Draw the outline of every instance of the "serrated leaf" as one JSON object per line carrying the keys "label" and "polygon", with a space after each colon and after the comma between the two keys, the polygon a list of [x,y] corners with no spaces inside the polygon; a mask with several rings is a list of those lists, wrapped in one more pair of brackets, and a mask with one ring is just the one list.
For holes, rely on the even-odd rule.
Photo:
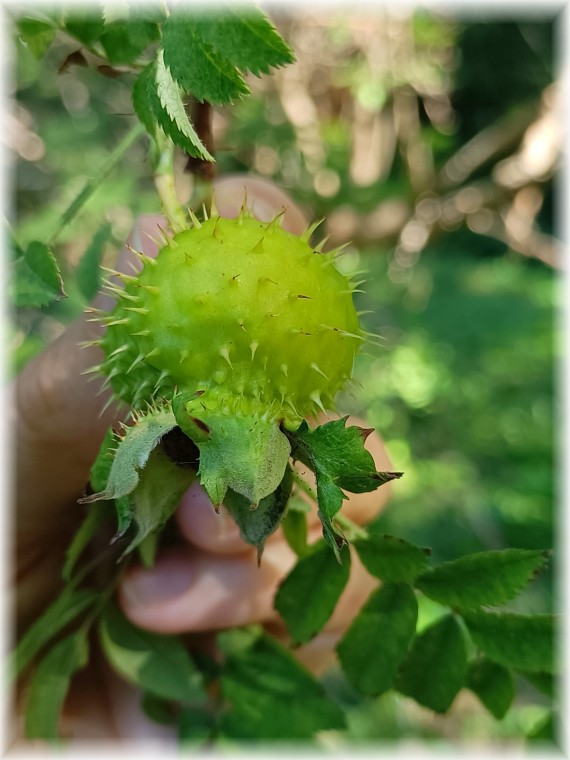
{"label": "serrated leaf", "polygon": [[386,691],[391,687],[398,668],[405,656],[415,633],[418,613],[418,605],[412,588],[405,584],[387,584],[372,593],[368,600],[352,623],[337,647],[341,665],[348,678],[355,688],[367,695],[378,695]]}
{"label": "serrated leaf", "polygon": [[346,427],[347,417],[332,421],[314,429],[310,429],[305,420],[295,433],[287,432],[292,448],[291,456],[309,467],[316,474],[319,512],[325,538],[337,556],[343,540],[338,538],[332,522],[334,517],[340,509],[345,496],[341,488],[356,493],[372,491],[392,479],[400,477],[400,473],[380,473],[376,471],[373,457],[364,447],[364,437],[361,429],[355,426]]}
{"label": "serrated leaf", "polygon": [[[152,452],[158,444],[162,437],[177,425],[170,406],[151,409],[144,415],[138,418],[135,424],[127,428],[124,437],[119,440],[104,490],[80,499],[80,503],[90,503],[105,499],[117,499],[132,493],[139,482],[140,476],[140,470],[144,468]],[[105,456],[104,452],[100,452],[98,460],[101,464]]]}
{"label": "serrated leaf", "polygon": [[87,8],[80,10],[76,8],[71,9],[66,12],[64,23],[66,31],[88,47],[90,47],[99,40],[104,30],[104,18],[102,5],[98,3],[93,3]]}
{"label": "serrated leaf", "polygon": [[[178,505],[182,496],[195,478],[194,470],[179,467],[168,458],[160,448],[156,448],[151,454],[147,463],[140,475],[140,480],[131,495],[132,515],[136,525],[137,533],[125,551],[125,554],[130,552],[148,537],[161,529]],[[151,548],[150,554],[144,555],[145,565],[150,566],[153,562],[155,546]]]}
{"label": "serrated leaf", "polygon": [[414,699],[420,704],[442,714],[448,710],[457,694],[464,684],[467,672],[467,655],[464,634],[457,620],[451,615],[446,615],[427,628],[415,640],[411,650],[396,679],[395,688],[401,693]]}
{"label": "serrated leaf", "polygon": [[250,92],[240,73],[224,58],[217,54],[210,44],[204,41],[199,32],[197,21],[203,14],[199,14],[180,3],[172,11],[164,25],[162,39],[164,50],[164,62],[169,67],[173,77],[186,92],[190,93],[200,102],[206,101],[215,105],[227,104]]}
{"label": "serrated leaf", "polygon": [[76,273],[76,278],[77,284],[81,293],[88,302],[97,294],[100,287],[101,279],[101,265],[104,249],[111,233],[111,224],[105,223],[99,229],[94,236],[90,244],[85,251],[79,263]]}
{"label": "serrated leaf", "polygon": [[281,615],[293,640],[294,645],[305,643],[319,633],[329,619],[348,581],[350,572],[350,554],[348,549],[344,551],[342,564],[338,563],[324,540],[311,547],[310,553],[298,561],[292,570],[280,584],[274,602],[274,607]]}
{"label": "serrated leaf", "polygon": [[100,639],[104,653],[112,667],[125,679],[151,694],[164,699],[180,701],[187,704],[203,704],[207,699],[203,686],[202,678],[181,641],[177,637],[156,634],[139,628],[130,623],[114,605],[109,605],[104,610],[99,628]]}
{"label": "serrated leaf", "polygon": [[79,590],[71,590],[67,587],[60,595],[30,627],[22,637],[17,647],[11,656],[10,666],[8,671],[13,677],[17,677],[29,664],[42,648],[47,644],[71,622],[92,606],[98,600],[100,595],[96,592],[87,589]]}
{"label": "serrated leaf", "polygon": [[87,547],[92,539],[97,533],[100,527],[109,516],[109,503],[102,502],[91,506],[80,526],[75,533],[66,551],[65,560],[62,570],[62,577],[64,581],[70,581],[76,564],[83,552]]}
{"label": "serrated leaf", "polygon": [[164,65],[161,51],[158,57],[144,69],[137,78],[133,87],[133,105],[136,113],[150,135],[154,136],[158,127],[180,148],[195,157],[210,161],[214,160],[197,135],[185,111],[180,89],[172,79],[169,71]]}
{"label": "serrated leaf", "polygon": [[57,29],[52,23],[36,18],[24,17],[17,20],[17,24],[19,33],[22,40],[36,59],[41,59],[53,41],[55,37]]}
{"label": "serrated leaf", "polygon": [[88,647],[87,630],[80,629],[58,643],[47,654],[38,666],[33,676],[30,686],[26,708],[25,723],[25,734],[27,739],[36,739],[53,740],[58,738],[58,726],[63,703],[68,692],[72,675],[87,665],[88,659]]}
{"label": "serrated leaf", "polygon": [[507,712],[515,696],[515,688],[513,676],[510,670],[485,658],[480,658],[470,663],[467,678],[466,687],[475,693],[483,704],[496,719],[501,720]]}
{"label": "serrated leaf", "polygon": [[523,589],[546,564],[549,553],[539,550],[507,549],[500,551],[490,551],[464,556],[457,560],[447,562],[428,571],[416,581],[416,587],[432,599],[442,604],[461,609],[473,609],[485,605],[499,605],[512,598]]}
{"label": "serrated leaf", "polygon": [[18,307],[43,307],[65,296],[61,275],[54,256],[47,245],[39,241],[31,241],[23,257],[15,262],[13,279],[9,286],[9,293],[12,301]]}
{"label": "serrated leaf", "polygon": [[194,28],[203,41],[210,46],[216,55],[232,64],[243,72],[249,71],[258,76],[262,73],[269,73],[272,67],[282,66],[294,62],[294,56],[291,50],[269,21],[258,8],[238,8],[234,6],[223,5],[223,14],[219,11],[214,15],[195,15]]}
{"label": "serrated leaf", "polygon": [[[303,500],[298,497],[292,496],[288,502],[285,517],[281,523],[283,534],[288,544],[298,557],[305,557],[310,551],[307,541],[308,530],[307,525],[307,512],[309,507]],[[303,509],[296,508],[300,503]]]}
{"label": "serrated leaf", "polygon": [[157,24],[143,18],[132,17],[132,11],[129,20],[116,20],[106,25],[100,41],[109,61],[113,65],[133,63],[146,49],[152,43],[160,39],[160,31]]}
{"label": "serrated leaf", "polygon": [[256,508],[252,508],[251,501],[231,490],[227,491],[224,500],[224,504],[239,527],[241,536],[244,541],[256,547],[260,559],[266,540],[279,526],[291,492],[293,480],[291,470],[287,465],[283,479],[275,491],[261,500]]}
{"label": "serrated leaf", "polygon": [[501,664],[518,670],[549,673],[555,672],[554,651],[555,617],[547,614],[527,615],[504,612],[490,612],[479,610],[462,614],[474,642],[490,659]]}
{"label": "serrated leaf", "polygon": [[261,741],[271,739],[291,740],[311,738],[317,731],[344,728],[342,711],[326,697],[323,687],[288,651],[267,635],[260,635],[238,650],[228,655],[224,664],[221,677],[221,686],[226,708],[221,717],[221,734],[228,738]]}
{"label": "serrated leaf", "polygon": [[366,539],[358,539],[353,543],[365,568],[374,576],[387,582],[404,583],[413,583],[417,576],[424,571],[429,560],[430,550],[410,543],[400,538],[389,535],[379,535],[371,533]]}

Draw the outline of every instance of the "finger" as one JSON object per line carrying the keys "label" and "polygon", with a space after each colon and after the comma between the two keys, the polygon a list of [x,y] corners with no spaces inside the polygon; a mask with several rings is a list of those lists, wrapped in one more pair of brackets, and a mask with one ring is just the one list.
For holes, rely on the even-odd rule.
{"label": "finger", "polygon": [[[90,314],[82,314],[56,341],[29,363],[19,375],[13,387],[14,395],[12,426],[16,439],[16,458],[17,530],[20,540],[33,540],[40,535],[44,539],[62,528],[57,518],[81,492],[106,430],[116,417],[117,408],[109,408],[105,414],[99,415],[109,395],[96,396],[97,388],[81,373],[102,361],[102,352],[96,347],[81,349],[79,343],[100,337],[101,326],[89,321]],[[157,248],[147,235],[156,231],[157,217],[141,217],[128,243],[149,255]],[[121,262],[130,256],[126,248],[121,254]],[[42,520],[37,519],[40,507]]]}
{"label": "finger", "polygon": [[166,550],[157,558],[154,568],[134,567],[127,572],[119,587],[119,599],[124,612],[134,624],[159,633],[173,633],[206,631],[261,622],[274,617],[273,600],[275,589],[279,581],[295,562],[295,554],[281,541],[267,546],[259,568],[255,551],[219,557],[197,549],[179,548]]}

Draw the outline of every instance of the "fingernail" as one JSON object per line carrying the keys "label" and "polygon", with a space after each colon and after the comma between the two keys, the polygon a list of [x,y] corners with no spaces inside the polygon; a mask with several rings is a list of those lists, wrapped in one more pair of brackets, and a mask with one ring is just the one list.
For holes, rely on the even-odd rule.
{"label": "fingernail", "polygon": [[121,585],[121,593],[132,607],[156,605],[170,601],[186,593],[192,584],[193,579],[189,567],[181,562],[162,560],[152,569],[148,570],[141,568],[136,569],[126,576]]}

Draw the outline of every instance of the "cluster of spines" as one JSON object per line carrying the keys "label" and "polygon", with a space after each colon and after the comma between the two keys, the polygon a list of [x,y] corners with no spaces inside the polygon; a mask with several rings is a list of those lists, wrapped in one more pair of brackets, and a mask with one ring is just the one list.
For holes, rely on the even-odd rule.
{"label": "cluster of spines", "polygon": [[[140,353],[127,365],[119,366],[121,355],[129,351],[130,345],[126,343],[114,349],[102,363],[86,370],[84,374],[105,374],[100,394],[120,375],[128,376],[144,363],[146,377],[139,383],[134,383],[136,391],[130,405],[136,410],[149,401],[153,402],[163,396],[170,398],[175,391],[168,370],[156,371],[156,379],[149,378],[147,360],[159,354],[160,348],[155,346],[145,354]],[[121,302],[123,311],[146,316],[148,310],[139,296],[120,287],[108,279],[103,282],[104,292]],[[336,332],[345,337],[357,340],[360,344],[357,350],[365,343],[380,345],[381,339],[379,335],[359,329],[359,333],[352,333],[332,325],[320,324],[319,330]],[[345,244],[323,254],[323,249],[330,236],[326,236],[307,255],[307,263],[313,255],[323,256],[322,266],[329,266],[341,255],[349,244]],[[86,309],[94,315],[91,319],[106,327],[121,325],[127,329],[131,323],[130,316],[117,317],[93,308]],[[135,284],[140,285],[139,278],[140,272],[131,264],[133,275],[102,267],[108,274],[119,279],[123,285]],[[284,208],[266,227],[261,237],[252,250],[253,254],[262,252],[265,236],[271,233],[281,221],[286,209]],[[317,410],[325,411],[324,403],[332,406],[334,393],[322,400],[320,391],[316,389],[308,395]],[[165,245],[174,249],[178,245],[175,239],[159,226],[162,240],[151,238],[159,248]],[[154,259],[128,246],[143,266],[157,266]],[[352,294],[362,292],[359,288],[365,281],[348,279],[348,289],[338,294]],[[308,244],[313,234],[323,220],[321,219],[308,226],[300,238]],[[231,370],[233,366],[229,346],[221,346],[218,353]],[[294,415],[298,413],[292,401],[287,395],[285,385],[279,389],[282,404],[288,404]],[[236,220],[240,225],[246,216],[250,216],[246,197]],[[213,201],[209,217],[205,205],[203,209],[203,221],[220,217]],[[152,285],[141,285],[143,289],[151,295],[158,295],[161,289]],[[291,335],[308,336],[318,334],[291,327]],[[193,211],[188,209],[193,227],[201,228],[202,224]],[[254,362],[258,346],[257,341],[252,341],[250,347],[252,364]],[[328,379],[327,375],[314,361],[309,368]],[[260,389],[253,389],[251,394],[255,401],[263,401]],[[103,339],[84,342],[82,346],[102,346]],[[183,349],[180,356],[181,364],[190,357],[190,350]],[[146,328],[130,335],[148,337],[151,331]],[[227,375],[219,372],[219,377],[211,378],[222,386]],[[288,366],[283,363],[278,370],[287,378]],[[289,297],[302,299],[311,297],[304,294],[291,293]],[[239,274],[230,276],[230,282],[237,284],[239,279]],[[115,399],[111,397],[102,409],[101,415]],[[341,385],[350,382],[350,376],[344,375]],[[217,223],[213,228],[212,235],[217,236]],[[274,406],[276,399],[272,399],[268,410]],[[267,368],[267,356],[261,359]],[[355,272],[352,277],[357,277],[364,272]],[[279,315],[267,314],[267,318]],[[239,326],[246,331],[244,324]]]}

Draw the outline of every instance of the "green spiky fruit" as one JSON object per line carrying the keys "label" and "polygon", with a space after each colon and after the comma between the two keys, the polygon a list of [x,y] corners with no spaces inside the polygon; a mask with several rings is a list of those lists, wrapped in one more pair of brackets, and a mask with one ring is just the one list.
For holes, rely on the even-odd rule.
{"label": "green spiky fruit", "polygon": [[106,355],[101,370],[110,382],[117,398],[136,408],[158,399],[171,399],[179,426],[200,446],[202,481],[215,504],[221,502],[228,486],[256,502],[275,489],[283,475],[289,451],[288,441],[279,428],[297,429],[303,418],[332,405],[335,395],[351,375],[354,358],[362,339],[349,280],[334,267],[334,252],[324,254],[309,247],[310,230],[300,238],[283,230],[278,222],[263,223],[242,212],[236,220],[215,216],[169,238],[154,261],[141,255],[144,267],[138,276],[121,276],[125,284],[113,312],[102,320],[108,326],[101,344]]}

